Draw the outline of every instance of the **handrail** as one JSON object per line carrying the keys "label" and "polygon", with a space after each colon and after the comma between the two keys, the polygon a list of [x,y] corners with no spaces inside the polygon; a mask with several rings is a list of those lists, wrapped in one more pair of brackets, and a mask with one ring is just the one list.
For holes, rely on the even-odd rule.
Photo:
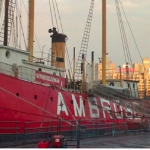
{"label": "handrail", "polygon": [[[41,84],[47,86],[51,85],[51,84],[47,82],[48,83],[43,82],[42,78],[40,82],[39,79],[37,82],[36,77],[36,71],[38,70],[34,69],[24,66],[18,66],[15,64],[12,65],[1,62],[0,63],[0,74],[2,74],[17,78],[23,80],[36,83],[39,84]],[[45,73],[44,71],[43,73]]]}
{"label": "handrail", "polygon": [[[109,136],[107,135],[114,136],[120,134],[126,133],[126,134],[131,131],[139,131],[143,130],[149,126],[149,124],[143,124],[139,122],[138,123],[130,122],[129,122],[125,119],[123,119],[123,122],[119,122],[120,119],[110,119],[110,122],[104,122],[106,123],[100,122],[105,119],[92,119],[90,123],[88,119],[84,119],[86,120],[79,120],[79,121],[78,125],[74,126],[70,125],[70,127],[63,122],[60,127],[59,121],[58,120],[55,124],[53,121],[48,121],[47,126],[40,126],[39,123],[43,123],[43,121],[37,121],[37,122],[39,126],[38,130],[35,130],[35,126],[34,126],[36,121],[30,122],[24,122],[25,125],[24,132],[19,134],[16,131],[16,136],[14,133],[15,139],[14,137],[14,142],[10,142],[9,139],[9,134],[5,134],[5,137],[8,137],[4,143],[1,138],[0,144],[0,148],[3,144],[8,147],[11,145],[17,145],[21,144],[22,145],[43,140],[41,141],[46,140],[46,141],[50,140],[53,135],[57,134],[58,130],[60,130],[60,134],[64,135],[67,141],[76,141],[81,138],[95,137],[102,136]],[[26,126],[27,124],[31,125],[30,129]],[[11,121],[9,121],[13,123],[16,121]],[[19,137],[22,135],[22,136],[21,140]],[[69,120],[73,122],[75,121],[73,120]],[[7,123],[10,122],[6,120]],[[28,129],[30,130],[28,133]]]}

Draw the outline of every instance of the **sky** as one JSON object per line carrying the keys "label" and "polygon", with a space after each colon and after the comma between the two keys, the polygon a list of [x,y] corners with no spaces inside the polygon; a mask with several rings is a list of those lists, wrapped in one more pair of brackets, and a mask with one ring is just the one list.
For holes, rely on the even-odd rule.
{"label": "sky", "polygon": [[[73,55],[73,47],[77,48],[76,49],[76,58],[78,57],[84,31],[86,23],[88,13],[90,6],[91,0],[57,0],[60,15],[64,33],[68,36],[67,44],[67,48],[70,56],[71,62]],[[121,0],[124,9],[128,20],[130,25],[137,44],[142,58],[150,57],[150,46],[149,42],[150,38],[150,0]],[[107,0],[107,53],[109,53],[107,56],[111,61],[117,65],[121,65],[125,63],[125,61],[121,39],[121,36],[119,31],[119,27],[115,5],[115,0]],[[86,60],[90,63],[91,61],[91,51],[94,51],[95,59],[95,63],[98,63],[98,58],[102,58],[102,12],[102,0],[95,0],[91,30]],[[44,50],[49,49],[50,43],[49,35],[46,30],[52,27],[50,15],[49,6],[48,0],[35,0],[35,14],[39,14],[35,18],[36,22],[40,21],[42,23],[37,23],[37,27],[35,24],[35,32],[37,33],[37,37],[41,38],[40,43],[41,45],[45,45]],[[141,60],[133,39],[126,21],[124,16],[122,13],[122,18],[124,22],[126,34],[132,61],[134,63],[141,63]]]}
{"label": "sky", "polygon": [[[73,47],[77,48],[76,49],[76,60],[78,57],[80,48],[85,27],[89,9],[90,8],[91,0],[57,0],[57,3],[62,24],[63,28],[63,33],[67,35],[68,39],[66,43],[68,52],[70,57],[70,64],[72,64],[73,51]],[[150,58],[150,13],[150,0],[120,0],[124,9],[138,47],[142,58]],[[108,55],[107,56],[112,62],[116,64],[116,66],[125,64],[125,60],[119,27],[115,5],[115,0],[106,0],[107,6],[107,51]],[[50,34],[48,33],[48,29],[53,28],[52,23],[49,4],[49,0],[35,0],[35,33],[39,42],[35,40],[34,44],[35,43],[34,47],[35,55],[39,56],[39,51],[38,42],[45,53],[48,53],[51,47],[51,43]],[[86,59],[90,64],[91,60],[91,51],[94,51],[95,59],[95,63],[99,62],[98,58],[102,58],[102,0],[95,0],[91,30]],[[124,24],[126,34],[132,61],[134,63],[141,63],[141,59],[138,52],[130,31],[124,16],[122,12],[122,17]],[[27,26],[27,21],[26,12],[24,8],[22,8],[22,21],[24,26]],[[59,31],[61,34],[61,27],[59,23]],[[25,4],[29,1],[23,0]],[[27,32],[25,28],[25,34],[27,37]],[[54,26],[56,26],[54,19]],[[23,6],[23,2],[21,5]]]}

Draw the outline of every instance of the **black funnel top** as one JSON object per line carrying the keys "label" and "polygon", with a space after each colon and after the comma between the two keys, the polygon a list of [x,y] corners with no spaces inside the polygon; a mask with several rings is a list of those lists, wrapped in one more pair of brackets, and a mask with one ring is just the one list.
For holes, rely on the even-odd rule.
{"label": "black funnel top", "polygon": [[66,38],[67,36],[63,34],[61,34],[57,32],[55,26],[53,29],[49,29],[48,33],[49,32],[50,33],[54,33],[50,36],[52,39],[52,43],[59,42],[64,42],[65,44]]}

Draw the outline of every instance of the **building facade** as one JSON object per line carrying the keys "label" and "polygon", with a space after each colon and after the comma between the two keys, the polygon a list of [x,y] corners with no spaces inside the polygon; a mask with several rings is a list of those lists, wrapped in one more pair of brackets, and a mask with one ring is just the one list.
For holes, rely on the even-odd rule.
{"label": "building facade", "polygon": [[[106,63],[106,79],[113,79],[116,71],[116,65],[114,63],[113,64],[111,60],[107,58]],[[102,80],[102,62],[98,62],[100,63],[96,63],[95,66],[95,80]]]}
{"label": "building facade", "polygon": [[[149,58],[144,58],[142,62],[143,63],[134,63],[133,66],[131,66],[127,64],[123,64],[119,70],[118,66],[116,69],[116,65],[109,59],[107,59],[106,64],[106,79],[118,79],[122,78],[122,80],[131,80],[138,81],[138,85],[139,86],[135,87],[138,92],[139,98],[143,99],[144,98],[150,98],[150,62]],[[102,80],[102,63],[100,62],[95,64],[95,81]],[[128,66],[129,71],[127,73],[126,66]],[[91,72],[91,70],[88,71]]]}

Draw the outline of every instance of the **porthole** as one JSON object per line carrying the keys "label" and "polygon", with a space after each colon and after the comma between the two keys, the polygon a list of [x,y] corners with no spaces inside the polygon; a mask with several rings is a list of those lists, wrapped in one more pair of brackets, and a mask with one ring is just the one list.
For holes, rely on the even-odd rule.
{"label": "porthole", "polygon": [[50,97],[51,102],[53,102],[53,97]]}
{"label": "porthole", "polygon": [[38,71],[42,71],[41,67],[40,69],[39,67]]}
{"label": "porthole", "polygon": [[16,93],[16,96],[19,97],[19,93]]}
{"label": "porthole", "polygon": [[7,50],[5,54],[7,58],[10,58],[10,51]]}
{"label": "porthole", "polygon": [[112,82],[108,85],[113,86],[114,86],[114,82]]}
{"label": "porthole", "polygon": [[34,99],[37,100],[37,95],[34,95]]}

